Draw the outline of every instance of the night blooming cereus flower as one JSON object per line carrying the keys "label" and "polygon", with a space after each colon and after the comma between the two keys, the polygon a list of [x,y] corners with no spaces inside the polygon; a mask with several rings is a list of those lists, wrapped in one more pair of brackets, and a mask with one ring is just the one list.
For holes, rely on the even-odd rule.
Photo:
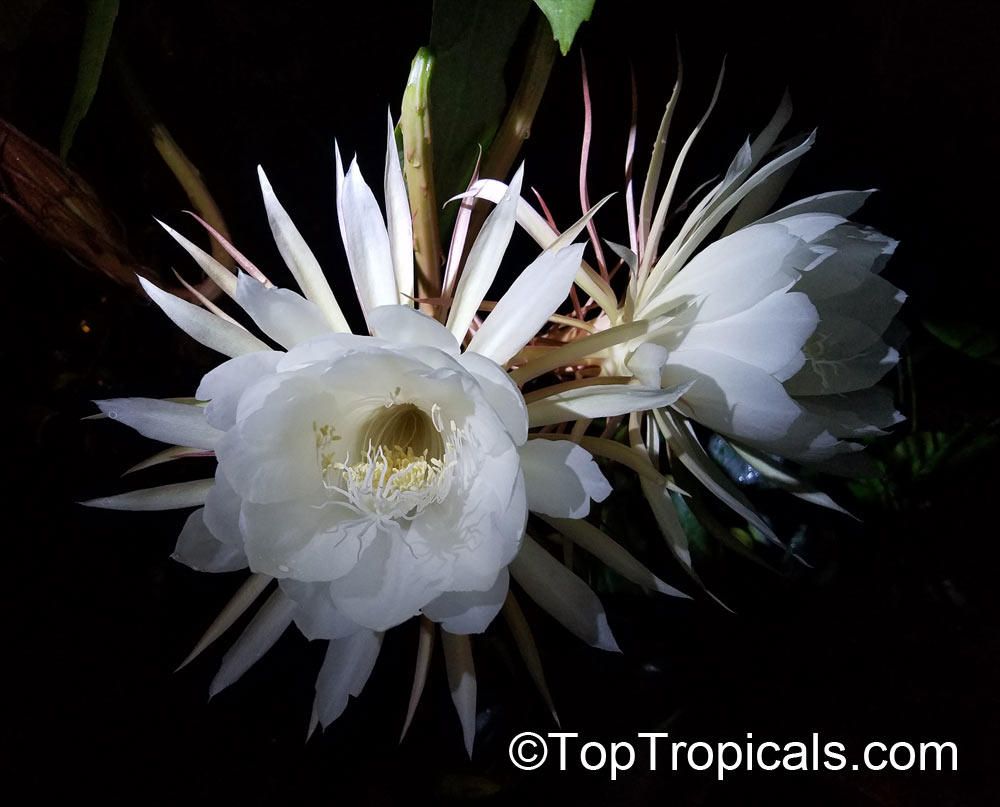
{"label": "night blooming cereus flower", "polygon": [[[787,94],[766,129],[751,143],[748,138],[723,177],[682,217],[704,185],[684,205],[675,204],[674,194],[686,156],[714,107],[722,77],[708,110],[681,148],[658,202],[657,195],[667,139],[681,84],[680,76],[659,128],[637,216],[633,199],[631,169],[635,140],[634,123],[628,149],[626,187],[629,245],[608,244],[629,272],[622,294],[614,293],[596,230],[591,232],[600,271],[589,272],[591,302],[576,311],[582,326],[567,320],[549,328],[549,340],[567,343],[514,369],[512,376],[521,383],[554,370],[568,377],[599,368],[602,376],[681,392],[668,406],[638,407],[629,417],[627,434],[632,447],[658,467],[676,461],[768,539],[781,543],[770,526],[716,464],[700,441],[695,422],[727,438],[741,455],[776,484],[809,501],[840,509],[827,495],[807,485],[778,462],[782,459],[844,474],[858,468],[859,438],[875,436],[902,419],[888,390],[873,386],[898,362],[898,352],[881,338],[907,296],[878,274],[896,248],[896,240],[848,220],[864,203],[872,191],[839,191],[806,198],[767,215],[801,158],[814,145],[814,133],[775,145],[792,112]],[[688,542],[669,491],[641,477],[642,487],[673,552],[693,577]],[[543,246],[556,237],[555,225],[522,200],[517,217],[524,228]],[[471,192],[491,200],[505,189],[483,180]],[[664,249],[660,243],[671,218],[677,221],[676,234]],[[585,134],[581,187],[584,200],[588,138]],[[585,79],[585,109],[590,113]]]}
{"label": "night blooming cereus flower", "polygon": [[[612,490],[589,452],[569,440],[529,440],[529,428],[566,420],[567,405],[558,395],[528,404],[503,366],[531,340],[567,295],[580,266],[583,246],[571,244],[586,218],[524,270],[482,322],[476,316],[512,235],[521,183],[520,170],[479,234],[461,274],[450,262],[446,276],[455,288],[446,325],[413,308],[414,271],[410,212],[390,120],[385,177],[387,222],[355,163],[345,175],[337,154],[339,222],[350,268],[371,335],[353,335],[311,251],[280,205],[262,171],[260,179],[269,221],[279,251],[305,295],[272,286],[258,268],[224,242],[244,271],[236,278],[181,235],[163,226],[280,349],[274,349],[206,300],[202,309],[142,281],[152,300],[191,337],[231,358],[204,376],[192,403],[133,398],[97,402],[105,414],[173,447],[146,463],[211,452],[219,460],[214,479],[169,485],[93,500],[89,506],[150,511],[197,506],[184,525],[173,557],[196,569],[215,572],[250,568],[252,575],[195,648],[192,657],[225,631],[272,581],[279,585],[226,655],[210,690],[215,693],[238,678],[293,623],[309,638],[330,641],[317,682],[313,722],[328,725],[362,689],[376,660],[383,632],[419,614],[424,618],[409,724],[429,661],[432,622],[440,625],[452,689],[470,754],[475,724],[475,677],[467,634],[482,632],[506,604],[516,633],[528,630],[508,589],[510,572],[530,596],[584,640],[602,649],[617,649],[599,601],[580,579],[524,534],[529,510],[551,519],[622,573],[648,587],[676,594],[592,526],[579,520]],[[631,399],[597,392],[601,404],[611,416],[632,409]],[[656,388],[645,392],[664,403],[673,398]],[[460,347],[471,327],[476,328],[464,351]]]}

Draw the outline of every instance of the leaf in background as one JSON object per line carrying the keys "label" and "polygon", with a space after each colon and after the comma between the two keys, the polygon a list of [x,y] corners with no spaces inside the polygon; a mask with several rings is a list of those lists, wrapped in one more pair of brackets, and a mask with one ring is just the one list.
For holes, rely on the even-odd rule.
{"label": "leaf in background", "polygon": [[[436,59],[430,87],[430,117],[432,129],[436,198],[443,201],[465,191],[479,154],[479,147],[488,148],[499,125],[506,102],[504,71],[508,55],[530,7],[529,0],[494,0],[472,3],[461,0],[435,0],[433,12],[430,45]],[[457,205],[451,205],[440,212],[442,232],[448,233],[457,211]]]}
{"label": "leaf in background", "polygon": [[551,26],[554,39],[559,42],[561,52],[564,57],[568,53],[579,26],[590,18],[596,0],[533,0],[545,15]]}
{"label": "leaf in background", "polygon": [[60,135],[60,157],[64,164],[79,125],[86,115],[96,92],[100,79],[108,46],[119,7],[119,0],[88,0],[75,88]]}
{"label": "leaf in background", "polygon": [[1000,337],[981,324],[954,318],[928,318],[923,320],[924,327],[933,335],[946,345],[972,358],[992,358],[1000,348]]}

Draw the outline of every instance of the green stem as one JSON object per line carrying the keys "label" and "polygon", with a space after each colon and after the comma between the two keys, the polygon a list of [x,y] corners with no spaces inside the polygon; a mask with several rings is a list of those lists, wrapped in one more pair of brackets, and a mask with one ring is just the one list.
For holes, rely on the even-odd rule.
{"label": "green stem", "polygon": [[[516,91],[504,119],[484,157],[480,170],[480,177],[505,180],[525,141],[530,135],[532,124],[547,85],[558,49],[549,24],[545,17],[539,14],[526,55],[524,68]],[[490,207],[482,201],[477,201],[471,215],[463,257],[463,261],[467,258],[469,251],[484,223]]]}

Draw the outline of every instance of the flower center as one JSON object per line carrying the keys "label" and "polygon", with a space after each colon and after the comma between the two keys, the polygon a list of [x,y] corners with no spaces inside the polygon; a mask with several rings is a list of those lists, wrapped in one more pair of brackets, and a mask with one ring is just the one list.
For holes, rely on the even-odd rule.
{"label": "flower center", "polygon": [[360,458],[353,461],[349,451],[339,458],[334,443],[340,439],[331,426],[314,424],[319,462],[325,487],[341,494],[354,509],[381,522],[400,518],[413,519],[431,503],[443,501],[450,489],[456,459],[456,448],[463,436],[452,421],[449,425],[447,439],[439,406],[433,405],[430,414],[412,403],[391,403],[377,410],[359,430],[363,437],[359,448]]}

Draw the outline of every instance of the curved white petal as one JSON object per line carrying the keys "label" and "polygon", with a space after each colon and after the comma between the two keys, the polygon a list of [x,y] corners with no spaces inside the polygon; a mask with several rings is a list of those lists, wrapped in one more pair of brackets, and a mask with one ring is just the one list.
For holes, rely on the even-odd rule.
{"label": "curved white petal", "polygon": [[515,446],[522,446],[527,439],[528,427],[527,407],[520,391],[507,372],[492,360],[473,352],[466,352],[459,357],[459,362],[472,374],[483,389],[491,405],[500,417],[510,433]]}
{"label": "curved white petal", "polygon": [[223,543],[210,532],[204,521],[204,508],[200,508],[189,516],[178,538],[172,558],[197,571],[216,572],[233,571],[248,567],[247,559],[241,548]]}
{"label": "curved white petal", "polygon": [[899,352],[884,343],[876,331],[850,317],[829,315],[821,320],[814,334],[805,345],[805,366],[784,383],[788,393],[796,395],[821,395],[851,392],[873,386],[898,362]]}
{"label": "curved white petal", "polygon": [[498,614],[504,603],[509,585],[509,575],[507,569],[501,569],[495,584],[485,591],[472,591],[448,592],[436,598],[422,608],[422,613],[431,620],[441,624],[442,629],[453,634],[467,634],[482,633]]}
{"label": "curved white petal", "polygon": [[153,301],[174,323],[194,339],[205,346],[231,357],[257,351],[269,349],[267,345],[242,328],[226,321],[208,311],[161,290],[144,278],[139,277],[140,284]]}
{"label": "curved white petal", "polygon": [[168,401],[145,398],[118,398],[94,402],[104,414],[133,428],[145,437],[162,442],[208,449],[213,448],[222,436],[222,432],[208,424],[204,407]]}
{"label": "curved white petal", "polygon": [[274,592],[257,613],[231,648],[224,656],[219,670],[210,685],[210,697],[215,695],[237,680],[272,647],[292,622],[294,603],[282,593],[280,589]]}
{"label": "curved white petal", "polygon": [[442,631],[442,643],[447,675],[453,701],[462,726],[465,747],[470,758],[472,753],[476,727],[476,707],[477,683],[470,642],[467,636]]}
{"label": "curved white petal", "polygon": [[350,619],[373,630],[385,630],[401,623],[418,613],[423,606],[439,594],[441,582],[433,565],[419,563],[412,550],[399,536],[379,535],[363,552],[357,564],[349,574],[331,583],[331,593],[335,607]]}
{"label": "curved white petal", "polygon": [[363,629],[343,615],[334,607],[330,594],[328,582],[307,582],[285,578],[278,581],[284,594],[296,602],[294,621],[301,633],[309,640],[327,640],[345,638]]}
{"label": "curved white petal", "polygon": [[266,286],[241,271],[238,279],[237,300],[263,332],[287,349],[303,341],[330,332],[331,326],[318,307],[292,290]]}
{"label": "curved white petal", "polygon": [[405,184],[402,173],[391,114],[389,112],[384,184],[386,207],[387,229],[395,277],[399,293],[399,304],[411,306],[414,292],[414,271],[412,221]]}
{"label": "curved white petal", "polygon": [[624,384],[595,384],[563,391],[529,403],[527,407],[530,428],[584,418],[609,417],[671,405],[687,392],[693,381],[686,378],[683,383],[663,389]]}
{"label": "curved white petal", "polygon": [[837,214],[845,218],[850,216],[860,208],[874,191],[873,189],[862,191],[841,191],[829,192],[807,197],[778,210],[771,214],[759,219],[757,223],[775,222],[793,215],[816,212]]}
{"label": "curved white petal", "polygon": [[217,639],[223,635],[256,600],[261,595],[272,579],[264,575],[252,574],[244,582],[211,624],[182,663],[178,666],[177,670],[182,669],[197,657]]}
{"label": "curved white petal", "polygon": [[518,276],[476,333],[469,344],[468,349],[490,358],[498,364],[504,364],[529,341],[566,298],[581,263],[585,244],[574,244],[554,252],[546,251]]}
{"label": "curved white petal", "polygon": [[196,391],[196,398],[209,402],[203,410],[205,419],[211,426],[224,431],[232,427],[236,421],[237,405],[244,391],[255,382],[274,371],[278,362],[285,355],[276,351],[259,351],[234,358],[218,366],[203,377]]}
{"label": "curved white petal", "polygon": [[179,233],[158,219],[153,219],[197,262],[199,266],[219,287],[224,293],[235,299],[237,282],[234,274],[209,254]]}
{"label": "curved white petal", "polygon": [[333,640],[329,644],[324,661],[317,678],[314,711],[321,724],[326,727],[338,718],[346,708],[350,696],[359,696],[373,669],[381,647],[382,633],[361,630],[350,636]]}
{"label": "curved white petal", "polygon": [[97,498],[79,503],[85,506],[107,509],[142,511],[178,509],[203,505],[210,489],[215,483],[214,478],[171,484],[128,492],[112,496]]}
{"label": "curved white petal", "polygon": [[215,476],[215,485],[207,492],[203,516],[205,525],[220,542],[244,550],[244,538],[240,526],[240,516],[241,500],[229,483],[219,466]]}
{"label": "curved white petal", "polygon": [[338,182],[338,196],[344,245],[359,299],[366,315],[379,306],[399,304],[399,294],[396,283],[389,240],[384,220],[374,195],[364,180],[355,159],[342,182]]}
{"label": "curved white petal", "polygon": [[695,257],[657,293],[640,301],[635,316],[648,318],[675,310],[685,304],[690,310],[689,319],[704,322],[726,317],[747,309],[774,292],[786,289],[798,279],[800,273],[816,256],[800,239],[779,223],[748,227],[709,245]]}
{"label": "curved white petal", "polygon": [[417,345],[434,347],[456,357],[460,350],[460,346],[446,328],[429,316],[408,306],[400,305],[383,305],[369,312],[368,323],[373,335],[394,344],[403,345]]}
{"label": "curved white petal", "polygon": [[777,373],[798,357],[800,366],[802,346],[816,329],[819,319],[816,309],[807,295],[796,292],[776,291],[746,310],[712,321],[664,327],[648,335],[649,340],[665,347],[668,351],[685,350],[703,350],[721,353],[757,367],[771,374]]}
{"label": "curved white petal", "polygon": [[613,489],[588,451],[569,441],[531,440],[518,450],[525,479],[529,510],[548,516],[578,519],[589,515],[591,499],[598,502],[603,501]]}
{"label": "curved white petal", "polygon": [[471,323],[494,280],[514,230],[517,205],[520,195],[524,168],[523,162],[515,174],[504,196],[488,217],[470,251],[457,287],[448,316],[447,328],[460,343],[465,337]]}
{"label": "curved white petal", "polygon": [[690,599],[689,595],[662,581],[619,544],[604,533],[597,527],[584,520],[560,518],[543,517],[545,521],[576,544],[582,547],[625,578],[646,589],[678,597]]}
{"label": "curved white petal", "polygon": [[525,537],[521,551],[509,567],[514,578],[537,604],[582,640],[597,648],[618,652],[619,648],[608,625],[604,610],[596,596],[586,584],[529,537]]}
{"label": "curved white petal", "polygon": [[695,382],[673,406],[682,413],[719,432],[761,442],[775,441],[787,436],[792,425],[802,414],[802,409],[790,396],[781,383],[764,370],[720,353],[698,350],[679,350],[672,354],[662,372],[662,384],[667,385]]}
{"label": "curved white petal", "polygon": [[330,328],[338,332],[351,332],[332,290],[316,258],[276,197],[263,169],[257,166],[261,188],[269,223],[275,242],[282,257],[306,298],[316,305]]}

